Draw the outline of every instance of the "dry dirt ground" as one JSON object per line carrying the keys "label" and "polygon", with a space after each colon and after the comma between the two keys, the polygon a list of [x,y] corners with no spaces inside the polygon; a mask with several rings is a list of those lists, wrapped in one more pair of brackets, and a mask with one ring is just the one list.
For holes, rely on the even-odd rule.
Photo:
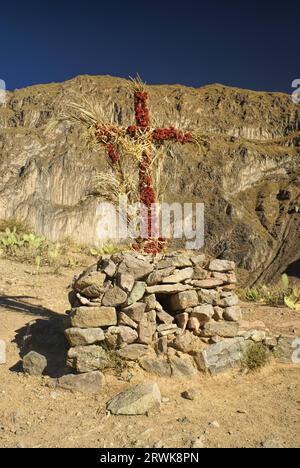
{"label": "dry dirt ground", "polygon": [[[259,372],[246,374],[238,370],[217,377],[199,376],[189,379],[162,379],[137,370],[129,381],[130,371],[118,377],[110,373],[106,375],[107,384],[101,393],[92,396],[47,387],[48,377],[35,378],[24,375],[18,366],[20,352],[18,336],[22,335],[28,323],[35,319],[46,319],[62,314],[68,308],[67,287],[75,271],[65,270],[60,276],[44,271],[38,275],[33,274],[33,267],[0,258],[0,337],[7,342],[7,363],[0,366],[0,447],[158,447],[189,447],[193,438],[204,436],[205,447],[300,447],[300,366],[292,365],[270,364]],[[111,416],[105,412],[106,402],[118,392],[146,379],[157,381],[165,400],[159,413],[147,416]],[[244,319],[265,320],[268,326],[295,333],[300,336],[299,315],[286,309],[265,307],[244,304]],[[189,388],[196,389],[197,397],[192,401],[181,398],[181,392]]]}

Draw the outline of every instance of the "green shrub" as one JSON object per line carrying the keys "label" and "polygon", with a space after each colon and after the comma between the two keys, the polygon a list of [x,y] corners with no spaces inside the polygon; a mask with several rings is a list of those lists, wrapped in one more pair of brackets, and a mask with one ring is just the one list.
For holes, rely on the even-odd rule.
{"label": "green shrub", "polygon": [[271,354],[269,350],[261,343],[254,343],[249,345],[244,354],[242,361],[242,366],[250,371],[254,371],[259,369],[265,366],[270,360]]}

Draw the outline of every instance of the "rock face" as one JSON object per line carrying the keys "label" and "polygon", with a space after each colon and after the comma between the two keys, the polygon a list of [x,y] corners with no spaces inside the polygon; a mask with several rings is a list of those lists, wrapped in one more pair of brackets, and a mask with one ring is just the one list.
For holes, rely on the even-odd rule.
{"label": "rock face", "polygon": [[[192,145],[173,146],[172,150],[178,161],[176,178],[172,160],[167,158],[164,172],[170,180],[166,194],[166,201],[182,201],[189,194],[191,198],[205,203],[205,239],[207,248],[216,256],[235,261],[238,266],[247,270],[251,280],[264,282],[283,272],[290,264],[299,260],[300,240],[298,233],[300,224],[299,199],[300,176],[299,153],[300,116],[298,106],[293,104],[289,95],[274,93],[261,93],[215,85],[196,89],[177,86],[149,86],[149,97],[152,115],[159,126],[173,126],[188,129],[200,128],[202,140],[200,147]],[[64,83],[35,86],[7,93],[7,106],[0,108],[0,192],[0,219],[12,217],[26,220],[38,232],[53,240],[69,237],[80,243],[96,243],[96,207],[100,200],[101,191],[95,175],[99,171],[109,171],[103,148],[84,150],[84,136],[80,127],[68,122],[60,124],[53,135],[44,133],[44,127],[50,118],[60,116],[65,113],[66,104],[77,99],[79,95],[96,98],[108,120],[127,126],[133,123],[132,99],[126,87],[126,80],[108,77],[80,76]],[[144,275],[137,270],[135,280]],[[180,268],[192,266],[181,262]],[[124,264],[124,273],[128,265]]]}
{"label": "rock face", "polygon": [[127,415],[142,415],[147,413],[152,410],[159,408],[161,403],[161,394],[158,385],[153,382],[145,382],[117,395],[107,404],[107,408],[112,414]]}

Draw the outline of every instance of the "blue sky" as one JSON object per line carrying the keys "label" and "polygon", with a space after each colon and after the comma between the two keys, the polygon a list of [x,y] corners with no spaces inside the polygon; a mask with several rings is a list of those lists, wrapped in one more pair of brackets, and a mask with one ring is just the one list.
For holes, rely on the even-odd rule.
{"label": "blue sky", "polygon": [[300,31],[300,2],[288,0],[284,2],[268,1],[212,1],[170,0],[94,1],[75,2],[54,0],[45,2],[31,1],[2,3],[0,35],[1,45],[0,78],[6,81],[8,89],[20,88],[32,84],[66,80],[80,74],[105,74],[124,77],[138,73],[147,83],[179,83],[196,87],[217,82],[232,86],[259,90],[291,92],[291,81],[300,77],[300,53],[299,49]]}

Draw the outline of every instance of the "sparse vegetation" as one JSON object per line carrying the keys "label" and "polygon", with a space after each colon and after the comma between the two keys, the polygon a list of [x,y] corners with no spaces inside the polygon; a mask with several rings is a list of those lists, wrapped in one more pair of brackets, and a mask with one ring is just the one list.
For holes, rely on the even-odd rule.
{"label": "sparse vegetation", "polygon": [[287,275],[283,274],[281,278],[281,282],[276,285],[263,285],[256,287],[240,289],[238,292],[239,297],[243,300],[251,302],[255,302],[267,305],[276,306],[281,306],[285,305],[290,308],[296,310],[300,309],[300,288],[293,288],[293,289],[289,287],[289,279]]}
{"label": "sparse vegetation", "polygon": [[244,354],[242,361],[242,366],[250,371],[254,371],[259,369],[265,366],[270,360],[271,356],[271,352],[261,343],[252,343],[247,349]]}
{"label": "sparse vegetation", "polygon": [[11,258],[34,265],[36,273],[40,273],[43,267],[52,267],[55,273],[59,273],[60,268],[67,267],[85,266],[89,261],[90,255],[102,255],[106,252],[109,253],[113,246],[109,244],[96,251],[91,252],[84,246],[77,245],[68,238],[60,242],[52,242],[48,240],[43,236],[36,235],[25,222],[14,219],[0,220],[0,256]]}

